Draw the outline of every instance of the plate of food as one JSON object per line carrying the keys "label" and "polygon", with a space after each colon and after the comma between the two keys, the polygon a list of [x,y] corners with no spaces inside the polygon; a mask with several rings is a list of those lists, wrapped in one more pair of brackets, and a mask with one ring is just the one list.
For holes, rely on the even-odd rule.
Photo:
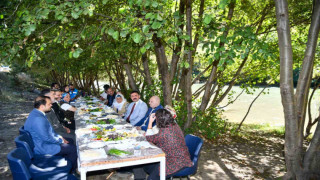
{"label": "plate of food", "polygon": [[80,152],[80,156],[81,160],[87,161],[97,159],[106,158],[107,156],[107,155],[104,149],[102,148],[98,149],[92,149],[81,151]]}

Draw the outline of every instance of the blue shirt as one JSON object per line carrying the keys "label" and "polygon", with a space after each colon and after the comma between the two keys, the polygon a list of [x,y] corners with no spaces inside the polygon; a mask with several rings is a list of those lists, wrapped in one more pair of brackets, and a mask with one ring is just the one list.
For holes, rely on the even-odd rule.
{"label": "blue shirt", "polygon": [[[69,92],[70,96],[70,100],[71,99],[75,98],[78,94],[78,90],[77,89],[71,90],[70,88]],[[73,101],[75,100],[71,101],[71,102],[75,102]]]}
{"label": "blue shirt", "polygon": [[[139,122],[134,126],[141,126],[141,129],[145,131],[147,130],[149,122],[150,115],[160,109],[163,109],[163,107],[160,103],[160,105],[153,109],[150,107],[145,115],[145,117]],[[156,120],[155,120],[152,125],[153,128],[156,124]]]}
{"label": "blue shirt", "polygon": [[145,115],[148,110],[147,104],[141,100],[137,101],[139,102],[134,102],[130,103],[125,114],[124,120],[125,119],[129,116],[134,104],[136,103],[135,107],[131,115],[129,121],[130,119],[130,124],[134,125],[133,126],[139,122]]}
{"label": "blue shirt", "polygon": [[24,125],[24,129],[30,133],[35,146],[34,149],[35,154],[43,154],[41,155],[47,154],[54,155],[60,152],[61,148],[60,145],[63,141],[60,137],[54,130],[52,126],[45,115],[40,111],[37,109],[33,109],[29,115]]}

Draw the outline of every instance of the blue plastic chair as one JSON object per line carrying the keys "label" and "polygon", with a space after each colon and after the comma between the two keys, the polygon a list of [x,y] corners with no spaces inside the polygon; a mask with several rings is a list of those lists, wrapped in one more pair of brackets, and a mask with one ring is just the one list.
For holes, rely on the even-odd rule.
{"label": "blue plastic chair", "polygon": [[78,179],[74,176],[68,173],[64,172],[56,173],[57,172],[43,170],[42,168],[37,167],[33,164],[32,164],[30,158],[29,160],[28,153],[22,148],[18,148],[13,150],[7,155],[7,158],[13,178],[13,180],[45,180],[43,179],[50,180],[57,180],[55,179],[64,180],[76,180]]}
{"label": "blue plastic chair", "polygon": [[24,129],[24,126],[23,126],[19,128],[19,133],[20,135],[25,134],[27,134],[30,138],[31,141],[29,142],[28,143],[32,151],[33,151],[34,147],[35,147],[33,141],[32,142],[32,137],[30,133]]}
{"label": "blue plastic chair", "polygon": [[193,163],[193,165],[194,166],[185,168],[177,172],[172,176],[175,177],[187,177],[188,180],[189,180],[189,175],[192,175],[196,173],[197,172],[198,162],[198,161],[200,154],[201,149],[203,144],[203,140],[197,136],[191,135],[190,136],[189,134],[185,136],[185,141],[189,151],[191,160]]}
{"label": "blue plastic chair", "polygon": [[71,171],[72,165],[71,161],[68,160],[63,157],[59,156],[57,156],[47,155],[35,156],[29,145],[29,142],[33,140],[26,134],[22,134],[15,138],[16,147],[19,148],[23,148],[27,153],[28,157],[32,163],[36,166],[45,170],[56,172],[56,173],[65,172],[67,173]]}

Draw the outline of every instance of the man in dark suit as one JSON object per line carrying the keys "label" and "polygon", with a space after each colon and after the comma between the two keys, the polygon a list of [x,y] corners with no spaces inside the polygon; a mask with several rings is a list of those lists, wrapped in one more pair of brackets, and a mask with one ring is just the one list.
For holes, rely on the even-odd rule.
{"label": "man in dark suit", "polygon": [[24,129],[30,133],[35,146],[34,149],[35,154],[45,155],[46,154],[55,155],[59,155],[64,157],[68,159],[72,162],[73,168],[72,170],[75,171],[77,167],[77,152],[76,147],[77,146],[73,145],[72,139],[65,138],[55,132],[52,126],[46,117],[45,112],[50,111],[52,106],[50,98],[45,96],[38,96],[35,100],[34,104],[34,108],[29,115],[24,125]]}
{"label": "man in dark suit", "polygon": [[[142,130],[147,131],[148,126],[150,117],[152,113],[154,113],[160,109],[163,109],[163,107],[160,103],[160,98],[157,96],[152,96],[149,101],[149,103],[150,107],[145,115],[146,116],[135,125],[138,130]],[[156,121],[154,121],[152,125],[154,126],[156,125]]]}

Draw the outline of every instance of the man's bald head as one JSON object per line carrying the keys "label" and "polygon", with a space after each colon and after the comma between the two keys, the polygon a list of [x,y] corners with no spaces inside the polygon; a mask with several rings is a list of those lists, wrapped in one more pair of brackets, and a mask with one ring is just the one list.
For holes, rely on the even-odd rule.
{"label": "man's bald head", "polygon": [[155,108],[160,105],[160,98],[157,96],[152,96],[149,101],[149,103],[150,107],[154,109]]}

